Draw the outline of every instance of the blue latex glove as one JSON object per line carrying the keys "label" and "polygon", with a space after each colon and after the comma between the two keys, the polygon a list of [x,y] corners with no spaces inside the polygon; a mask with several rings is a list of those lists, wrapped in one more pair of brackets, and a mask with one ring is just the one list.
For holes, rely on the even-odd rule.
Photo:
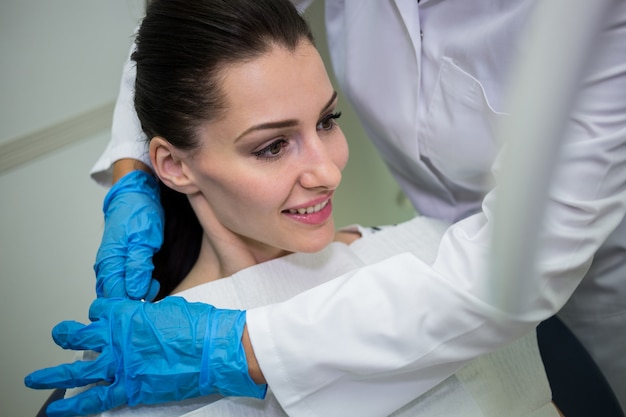
{"label": "blue latex glove", "polygon": [[154,176],[146,172],[137,170],[125,175],[114,185],[105,197],[103,208],[105,219],[104,232],[94,267],[97,279],[96,284],[97,297],[114,297],[153,300],[159,292],[159,282],[152,279],[153,264],[152,259],[154,253],[162,246],[164,217],[160,201],[158,184]]}
{"label": "blue latex glove", "polygon": [[257,385],[249,378],[247,362],[241,340],[245,323],[246,311],[217,309],[207,304],[187,302],[181,297],[167,297],[156,304],[124,299],[96,299],[90,309],[90,319],[95,320],[88,325],[68,321],[59,323],[53,330],[53,338],[62,348],[80,350],[91,349],[101,353],[95,361],[81,361],[36,371],[25,378],[25,383],[28,387],[40,389],[75,387],[105,381],[110,384],[95,386],[76,396],[51,403],[46,411],[50,417],[61,417],[96,413],[122,405],[153,404],[179,400],[217,393],[227,396],[244,396],[264,398],[267,385]]}

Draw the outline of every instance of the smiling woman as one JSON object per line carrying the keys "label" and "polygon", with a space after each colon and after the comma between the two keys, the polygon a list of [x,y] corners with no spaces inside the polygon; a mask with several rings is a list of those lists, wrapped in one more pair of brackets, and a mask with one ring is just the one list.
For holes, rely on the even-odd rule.
{"label": "smiling woman", "polygon": [[[249,266],[293,252],[317,252],[336,238],[332,212],[332,197],[341,180],[341,173],[348,160],[347,142],[337,123],[337,96],[308,28],[295,10],[266,4],[261,7],[275,8],[272,19],[258,23],[258,9],[246,7],[247,16],[228,18],[230,35],[226,38],[214,30],[239,6],[224,4],[209,13],[202,4],[194,5],[195,10],[188,11],[189,3],[185,2],[185,16],[205,16],[202,23],[178,29],[175,35],[164,34],[161,27],[174,25],[181,8],[156,2],[138,34],[137,49],[133,55],[137,68],[135,105],[143,128],[150,140],[150,156],[153,167],[160,180],[167,227],[164,247],[155,259],[155,276],[161,283],[161,297],[197,284],[227,276]],[[178,36],[207,40],[193,55],[181,51]],[[250,22],[257,22],[253,30],[243,27]]]}
{"label": "smiling woman", "polygon": [[[249,266],[293,252],[316,252],[328,245],[335,237],[331,198],[341,179],[341,172],[349,158],[346,139],[335,121],[336,95],[317,50],[307,38],[302,38],[293,50],[281,45],[274,45],[260,56],[240,64],[226,64],[220,71],[223,75],[218,85],[223,101],[220,116],[215,121],[196,121],[192,146],[174,146],[166,137],[158,136],[151,139],[150,156],[155,171],[166,186],[186,196],[203,229],[199,258],[177,290],[205,281],[222,278]],[[142,69],[139,65],[137,78],[142,77]]]}

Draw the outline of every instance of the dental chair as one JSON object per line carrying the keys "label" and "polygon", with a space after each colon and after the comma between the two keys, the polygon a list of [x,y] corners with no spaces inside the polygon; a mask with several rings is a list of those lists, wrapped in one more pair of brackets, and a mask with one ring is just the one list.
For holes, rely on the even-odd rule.
{"label": "dental chair", "polygon": [[36,415],[36,417],[47,417],[46,410],[47,406],[52,402],[56,401],[57,400],[63,399],[64,396],[66,391],[65,389],[55,389],[48,398]]}
{"label": "dental chair", "polygon": [[602,373],[584,347],[575,336],[558,317],[554,316],[540,324],[537,328],[538,343],[540,352],[552,391],[554,403],[566,417],[591,417],[595,416],[610,417],[625,417],[624,413],[614,393]]}

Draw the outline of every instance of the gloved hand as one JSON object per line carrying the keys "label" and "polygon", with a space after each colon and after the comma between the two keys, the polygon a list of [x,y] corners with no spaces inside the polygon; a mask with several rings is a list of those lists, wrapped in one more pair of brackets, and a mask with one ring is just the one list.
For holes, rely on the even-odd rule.
{"label": "gloved hand", "polygon": [[217,309],[204,303],[189,303],[179,297],[167,297],[156,304],[124,299],[96,299],[90,309],[91,324],[85,325],[75,322],[62,322],[53,328],[53,338],[62,348],[80,350],[91,349],[101,353],[95,361],[79,361],[33,372],[24,379],[28,387],[40,389],[77,387],[106,380],[108,385],[97,385],[73,397],[53,402],[48,407],[47,412],[50,417],[61,417],[96,413],[122,405],[153,404],[179,400],[216,393],[228,396],[247,396],[263,399],[267,386],[255,384],[248,375],[248,366],[241,340],[245,323],[246,311]]}
{"label": "gloved hand", "polygon": [[94,267],[96,275],[96,292],[98,297],[114,297],[153,300],[159,292],[159,282],[152,279],[153,264],[152,256],[162,246],[164,217],[160,201],[158,184],[154,176],[146,172],[137,170],[123,176],[111,189],[105,197],[103,208],[105,219],[105,226],[103,236]]}

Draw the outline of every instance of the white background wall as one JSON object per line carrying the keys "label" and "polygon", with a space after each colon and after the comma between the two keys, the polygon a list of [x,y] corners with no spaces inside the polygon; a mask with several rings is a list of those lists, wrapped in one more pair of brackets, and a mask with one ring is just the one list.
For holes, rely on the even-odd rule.
{"label": "white background wall", "polygon": [[[24,375],[36,369],[71,360],[72,354],[57,347],[50,338],[50,327],[64,319],[85,320],[88,307],[94,293],[93,262],[102,230],[101,204],[105,190],[88,179],[89,168],[106,144],[109,134],[105,130],[0,174],[0,361],[3,384],[0,390],[0,416],[34,416],[50,392],[26,389],[23,384]],[[143,0],[1,0],[0,8],[0,146],[20,139],[25,135],[71,119],[114,100],[117,93],[121,68],[127,54],[134,28],[143,11]]]}
{"label": "white background wall", "polygon": [[[92,267],[102,230],[101,203],[106,191],[88,178],[89,169],[108,141],[109,131],[95,131],[74,143],[0,173],[0,366],[3,382],[0,392],[0,416],[27,416],[35,414],[50,392],[29,390],[23,386],[23,376],[36,369],[71,360],[72,354],[57,347],[50,339],[50,328],[58,322],[67,318],[85,322],[88,307],[94,295],[94,280]],[[140,17],[143,6],[143,0],[1,0],[0,8],[0,148],[34,132],[73,118],[112,101],[117,93],[121,68],[127,53],[134,27]],[[358,223],[369,225],[397,222],[409,218],[413,213],[365,136],[346,100],[340,97],[343,116],[340,122],[350,142],[351,159],[344,175],[344,182],[336,197],[336,218],[339,225]],[[314,26],[319,47],[326,57],[322,23],[323,3],[318,1],[308,13]]]}

